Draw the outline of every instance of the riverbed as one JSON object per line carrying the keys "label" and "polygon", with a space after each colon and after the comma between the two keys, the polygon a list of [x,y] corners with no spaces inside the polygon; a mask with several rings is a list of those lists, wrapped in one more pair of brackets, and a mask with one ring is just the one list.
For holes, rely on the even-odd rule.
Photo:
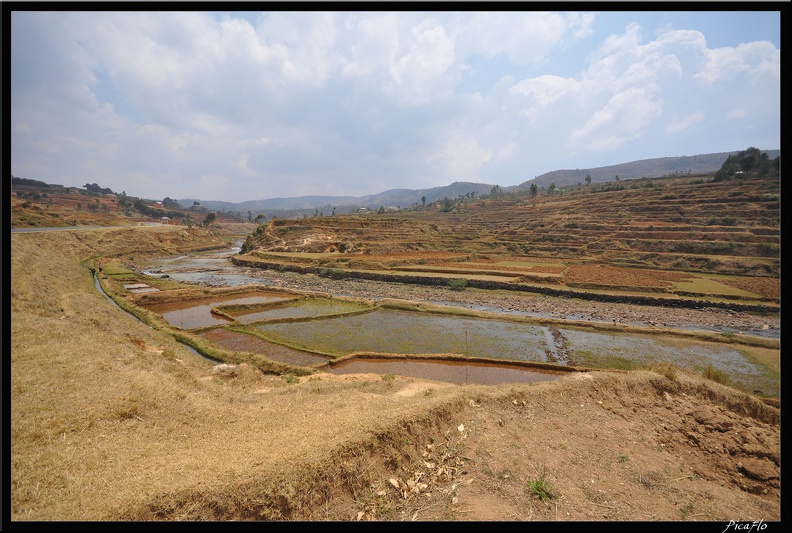
{"label": "riverbed", "polygon": [[457,291],[444,287],[421,286],[357,279],[334,280],[316,275],[238,267],[230,262],[229,257],[239,252],[239,246],[221,252],[205,253],[152,260],[138,267],[142,273],[154,276],[167,275],[176,280],[208,286],[238,286],[251,283],[290,289],[320,292],[338,296],[367,299],[375,301],[390,298],[539,318],[550,318],[643,326],[744,334],[772,339],[780,339],[780,315],[760,315],[714,308],[690,309],[675,309],[631,304],[599,302],[545,296],[531,293],[516,294],[505,291],[486,291],[471,289]]}

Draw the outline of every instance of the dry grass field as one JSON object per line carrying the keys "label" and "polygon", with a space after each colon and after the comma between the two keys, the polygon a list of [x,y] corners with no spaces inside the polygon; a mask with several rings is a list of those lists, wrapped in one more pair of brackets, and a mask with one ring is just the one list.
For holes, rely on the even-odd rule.
{"label": "dry grass field", "polygon": [[[780,406],[668,364],[640,370],[574,373],[543,383],[486,386],[464,385],[375,374],[280,373],[276,364],[267,373],[243,363],[221,368],[190,352],[167,331],[131,317],[97,291],[87,266],[104,259],[108,265],[224,245],[226,236],[198,227],[158,226],[15,233],[10,236],[10,521],[228,521],[232,520],[345,521],[592,521],[713,522],[720,532],[730,520],[781,521]],[[453,266],[484,271],[563,275],[554,285],[585,284],[614,285],[613,278],[627,281],[632,289],[706,293],[712,291],[679,284],[712,282],[736,290],[713,298],[778,305],[780,288],[778,197],[758,183],[749,192],[734,184],[719,197],[743,201],[743,209],[709,211],[703,195],[679,206],[682,215],[657,215],[648,223],[649,203],[631,213],[623,198],[602,209],[593,234],[548,231],[566,226],[585,212],[574,195],[463,206],[459,212],[306,219],[271,223],[248,255],[261,259],[273,253],[296,253],[287,263],[362,270]],[[717,240],[679,239],[672,233],[637,239],[636,231],[608,219],[617,205],[629,220],[682,233],[680,216],[716,233],[710,219],[735,214],[724,232],[745,245],[723,249]],[[682,184],[660,188],[662,194],[695,195]],[[766,349],[766,364],[778,367],[779,349]],[[540,221],[544,222],[548,245],[539,245]],[[573,252],[581,242],[589,243],[586,254]],[[170,280],[163,288],[178,292],[180,285]],[[511,216],[489,212],[500,204]],[[506,219],[512,228],[500,227],[493,221]]]}

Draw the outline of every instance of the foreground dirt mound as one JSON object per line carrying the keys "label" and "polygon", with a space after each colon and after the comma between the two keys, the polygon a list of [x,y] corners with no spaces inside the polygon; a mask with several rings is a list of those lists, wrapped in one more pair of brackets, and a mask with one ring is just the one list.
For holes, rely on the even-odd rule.
{"label": "foreground dirt mound", "polygon": [[[349,444],[297,480],[287,474],[278,479],[251,481],[242,486],[191,491],[159,497],[129,517],[133,519],[250,520],[540,520],[656,521],[679,520],[727,521],[739,517],[779,520],[780,459],[779,410],[727,388],[667,368],[666,375],[652,372],[575,374],[556,381],[529,386],[469,387],[455,400],[380,432],[374,440]],[[399,379],[391,394],[419,399],[433,389],[433,383]],[[380,380],[380,376],[355,376],[360,380]]]}

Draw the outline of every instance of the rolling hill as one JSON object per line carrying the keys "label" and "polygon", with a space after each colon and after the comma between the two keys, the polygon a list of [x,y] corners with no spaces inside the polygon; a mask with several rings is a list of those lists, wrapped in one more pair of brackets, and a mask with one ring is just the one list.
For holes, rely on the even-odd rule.
{"label": "rolling hill", "polygon": [[[466,182],[456,182],[447,186],[424,189],[392,189],[377,194],[364,196],[307,196],[250,200],[238,203],[186,198],[177,201],[186,207],[197,201],[205,208],[212,210],[221,210],[244,213],[250,211],[254,214],[263,213],[268,216],[275,214],[281,218],[308,213],[304,210],[323,209],[329,211],[335,207],[339,213],[353,212],[360,208],[375,209],[382,207],[408,207],[414,204],[421,204],[424,196],[427,203],[440,201],[446,198],[453,199],[473,193],[477,196],[488,195],[496,184]],[[720,169],[727,157],[738,151],[684,156],[657,158],[628,162],[616,165],[594,168],[567,170],[557,170],[540,175],[517,186],[501,187],[506,191],[525,191],[533,184],[543,188],[553,183],[558,188],[584,183],[586,176],[590,174],[592,183],[620,180],[680,175],[696,175],[712,173]],[[780,155],[780,150],[765,150],[771,160]],[[291,213],[277,214],[278,210],[291,211]]]}
{"label": "rolling hill", "polygon": [[[718,170],[729,156],[738,152],[722,152],[689,156],[667,157],[634,161],[615,165],[585,169],[576,169],[558,170],[546,173],[519,185],[514,189],[525,190],[535,183],[538,187],[545,187],[554,183],[558,188],[584,183],[586,176],[591,176],[591,183],[595,183],[618,180],[660,177],[662,176],[707,174]],[[771,160],[780,155],[780,150],[765,150]]]}

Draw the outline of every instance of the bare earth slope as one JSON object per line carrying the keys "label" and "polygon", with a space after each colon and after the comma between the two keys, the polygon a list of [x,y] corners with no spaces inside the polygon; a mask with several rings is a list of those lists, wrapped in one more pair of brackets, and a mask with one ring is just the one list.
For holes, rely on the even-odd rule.
{"label": "bare earth slope", "polygon": [[307,376],[297,380],[262,374],[244,365],[223,374],[165,334],[132,318],[98,293],[82,260],[99,255],[125,257],[212,244],[209,234],[177,228],[134,228],[11,235],[10,517],[12,521],[99,520],[539,520],[697,521],[780,520],[780,410],[739,392],[671,368],[627,373],[592,372],[534,385],[462,386],[381,375]]}

